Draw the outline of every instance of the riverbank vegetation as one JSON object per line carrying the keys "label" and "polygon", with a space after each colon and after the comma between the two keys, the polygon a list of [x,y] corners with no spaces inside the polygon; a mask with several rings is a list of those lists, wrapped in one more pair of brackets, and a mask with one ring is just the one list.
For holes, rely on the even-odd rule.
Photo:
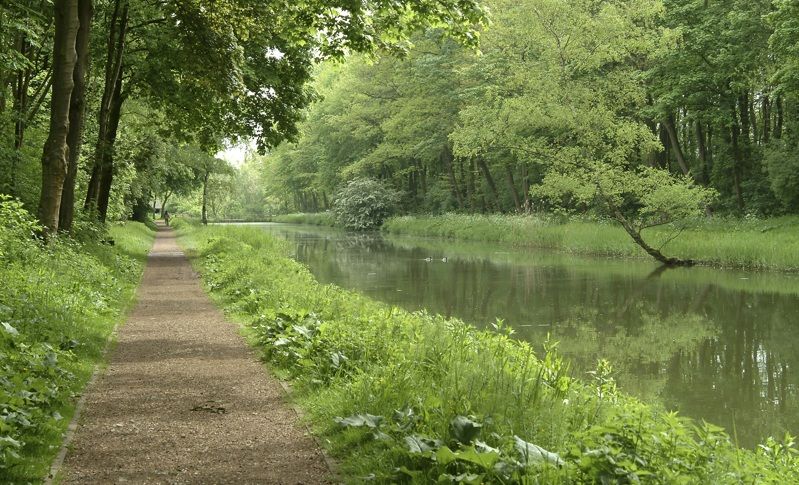
{"label": "riverbank vegetation", "polygon": [[677,480],[720,483],[780,483],[799,479],[794,444],[789,436],[771,440],[755,450],[739,449],[722,429],[706,423],[698,424],[627,397],[616,389],[609,364],[601,360],[585,382],[570,377],[567,364],[558,356],[556,343],[550,342],[540,357],[535,356],[527,343],[510,338],[511,331],[498,322],[493,330],[481,331],[458,321],[424,313],[408,313],[333,286],[319,285],[305,267],[287,257],[287,246],[257,229],[224,227],[196,228],[182,224],[182,242],[192,249],[208,287],[229,312],[239,317],[271,366],[294,383],[294,394],[342,464],[347,481],[473,483],[493,482],[522,483],[531,480],[559,483],[618,481],[671,482]]}
{"label": "riverbank vegetation", "polygon": [[[265,191],[290,211],[315,212],[333,207],[336,192],[355,178],[379,179],[401,193],[402,214],[497,213],[573,214],[614,220],[641,246],[664,263],[687,258],[718,260],[736,258],[731,248],[699,249],[697,256],[668,245],[660,254],[658,242],[646,238],[673,229],[677,241],[689,233],[686,221],[702,231],[702,215],[773,217],[797,213],[796,152],[798,98],[796,6],[791,2],[754,1],[730,5],[682,0],[630,0],[598,3],[488,0],[492,24],[481,33],[479,54],[442,39],[435,30],[416,35],[405,58],[351,56],[345,63],[322,65],[314,83],[322,98],[309,109],[297,142],[282,144],[265,159]],[[762,266],[752,254],[740,257],[745,265]]]}
{"label": "riverbank vegetation", "polygon": [[[507,243],[512,245],[554,249],[579,254],[626,257],[647,257],[646,253],[632,241],[622,228],[610,220],[574,219],[565,221],[560,217],[532,216],[461,214],[451,213],[438,216],[406,216],[390,218],[381,229],[389,234],[439,237],[466,240]],[[674,228],[648,228],[648,237],[655,246],[668,248],[668,252],[680,258],[691,259],[700,264],[716,266],[766,270],[799,271],[799,220],[795,215],[768,219],[745,219],[718,217],[700,219],[679,232],[679,237],[674,237]]]}
{"label": "riverbank vegetation", "polygon": [[66,427],[73,413],[76,399],[101,357],[111,332],[130,304],[141,274],[145,257],[154,237],[154,232],[139,222],[112,226],[107,233],[100,226],[76,220],[74,237],[58,237],[46,244],[34,237],[40,228],[33,217],[17,202],[0,197],[0,338],[0,481],[7,483],[31,483],[44,478],[61,444]]}

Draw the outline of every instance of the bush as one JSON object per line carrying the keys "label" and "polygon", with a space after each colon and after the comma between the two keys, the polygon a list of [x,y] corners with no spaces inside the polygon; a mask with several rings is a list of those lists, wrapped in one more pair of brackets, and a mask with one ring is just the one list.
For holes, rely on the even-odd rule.
{"label": "bush", "polygon": [[339,225],[347,229],[356,230],[368,230],[376,228],[382,225],[383,221],[393,214],[399,199],[399,193],[376,180],[367,178],[353,180],[337,193],[334,199],[333,212]]}

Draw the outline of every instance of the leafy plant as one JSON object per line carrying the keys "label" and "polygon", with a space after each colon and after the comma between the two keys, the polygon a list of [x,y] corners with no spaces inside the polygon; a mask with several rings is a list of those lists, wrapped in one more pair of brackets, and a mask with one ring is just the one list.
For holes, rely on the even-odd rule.
{"label": "leafy plant", "polygon": [[351,181],[337,193],[334,199],[333,212],[339,225],[352,230],[369,230],[380,226],[386,218],[393,214],[399,199],[398,193],[375,179],[362,178]]}

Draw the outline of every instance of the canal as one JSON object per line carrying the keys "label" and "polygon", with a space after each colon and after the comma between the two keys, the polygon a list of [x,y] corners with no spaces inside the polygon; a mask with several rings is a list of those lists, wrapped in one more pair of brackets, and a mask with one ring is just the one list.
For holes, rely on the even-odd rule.
{"label": "canal", "polygon": [[307,265],[321,283],[331,283],[409,310],[425,309],[484,327],[500,318],[515,329],[515,337],[529,341],[539,349],[547,336],[559,342],[559,351],[572,362],[572,373],[578,377],[593,368],[600,357],[611,361],[620,388],[649,402],[657,402],[684,415],[723,425],[741,446],[752,447],[767,435],[799,434],[799,373],[799,275],[697,268],[664,270],[650,261],[583,257],[545,250],[433,239],[354,234],[328,228],[285,224],[262,224],[262,229],[290,242],[295,258]]}

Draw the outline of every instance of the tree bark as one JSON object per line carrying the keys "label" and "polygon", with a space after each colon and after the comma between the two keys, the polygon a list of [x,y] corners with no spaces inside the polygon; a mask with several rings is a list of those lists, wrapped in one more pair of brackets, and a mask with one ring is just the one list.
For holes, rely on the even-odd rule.
{"label": "tree bark", "polygon": [[664,127],[668,135],[671,146],[674,148],[674,153],[683,175],[690,175],[690,170],[687,163],[676,132],[673,115],[669,115],[664,122]]}
{"label": "tree bark", "polygon": [[459,209],[463,210],[464,206],[463,196],[460,191],[455,175],[453,164],[453,155],[449,146],[445,145],[441,153],[440,158],[447,171],[452,193],[456,199]]}
{"label": "tree bark", "polygon": [[732,169],[733,186],[735,192],[738,208],[742,213],[745,209],[745,205],[741,185],[741,178],[740,174],[742,162],[741,152],[739,140],[740,134],[740,129],[737,116],[735,103],[732,101],[730,114],[732,122],[729,131],[729,140],[732,153],[733,164]]}
{"label": "tree bark", "polygon": [[109,114],[108,126],[102,154],[99,190],[97,198],[97,214],[100,222],[105,222],[107,218],[108,209],[113,178],[114,165],[113,162],[114,153],[113,149],[117,135],[121,114],[121,108],[125,98],[121,93],[122,85],[122,78],[120,75],[117,79],[114,91],[113,102]]}
{"label": "tree bark", "polygon": [[58,230],[59,214],[63,185],[66,174],[68,150],[67,139],[69,128],[69,113],[72,91],[74,86],[73,73],[77,56],[75,45],[79,25],[78,10],[78,0],[54,0],[55,26],[53,57],[53,82],[49,133],[44,146],[42,161],[42,185],[38,211],[39,219],[47,235]]}
{"label": "tree bark", "polygon": [[494,205],[497,211],[501,211],[498,194],[497,188],[489,169],[485,161],[482,157],[477,157],[476,162],[478,166],[483,173],[491,193],[493,200]]}
{"label": "tree bark", "polygon": [[708,163],[707,143],[702,121],[697,119],[695,123],[695,132],[697,143],[697,150],[701,166],[701,184],[708,185],[710,181],[710,175]]}
{"label": "tree bark", "polygon": [[128,16],[128,4],[121,6],[121,0],[115,0],[114,7],[110,23],[110,29],[106,49],[106,58],[103,93],[98,114],[98,136],[94,156],[94,162],[84,205],[85,210],[95,210],[99,213],[99,201],[104,168],[103,164],[106,159],[105,152],[113,149],[109,144],[109,127],[111,110],[114,103],[114,94],[116,90],[117,82],[122,76],[122,58],[124,50]]}
{"label": "tree bark", "polygon": [[773,135],[775,139],[780,139],[782,134],[783,122],[783,116],[784,112],[783,107],[783,100],[781,95],[777,97],[776,104],[776,108],[775,125]]}
{"label": "tree bark", "polygon": [[70,103],[69,116],[70,129],[67,138],[67,143],[69,150],[67,172],[62,193],[59,220],[59,230],[64,231],[71,231],[74,215],[74,205],[75,185],[82,142],[85,114],[85,96],[88,70],[90,29],[93,13],[93,0],[78,0],[79,29],[76,38],[76,46],[77,58],[73,73],[74,86]]}
{"label": "tree bark", "polygon": [[517,213],[520,213],[522,209],[520,198],[516,188],[513,176],[512,170],[509,164],[505,164],[506,177],[506,181],[514,202],[515,208]]}
{"label": "tree bark", "polygon": [[201,220],[202,224],[207,225],[208,221],[207,216],[207,193],[208,183],[210,172],[206,171],[204,175],[203,182],[202,206],[201,211]]}
{"label": "tree bark", "polygon": [[749,108],[748,93],[744,93],[739,96],[738,104],[740,115],[740,142],[747,144],[750,142],[751,126],[751,121]]}
{"label": "tree bark", "polygon": [[770,99],[768,95],[766,94],[763,99],[762,108],[762,135],[761,139],[764,144],[768,143],[770,138],[771,118],[771,110]]}

